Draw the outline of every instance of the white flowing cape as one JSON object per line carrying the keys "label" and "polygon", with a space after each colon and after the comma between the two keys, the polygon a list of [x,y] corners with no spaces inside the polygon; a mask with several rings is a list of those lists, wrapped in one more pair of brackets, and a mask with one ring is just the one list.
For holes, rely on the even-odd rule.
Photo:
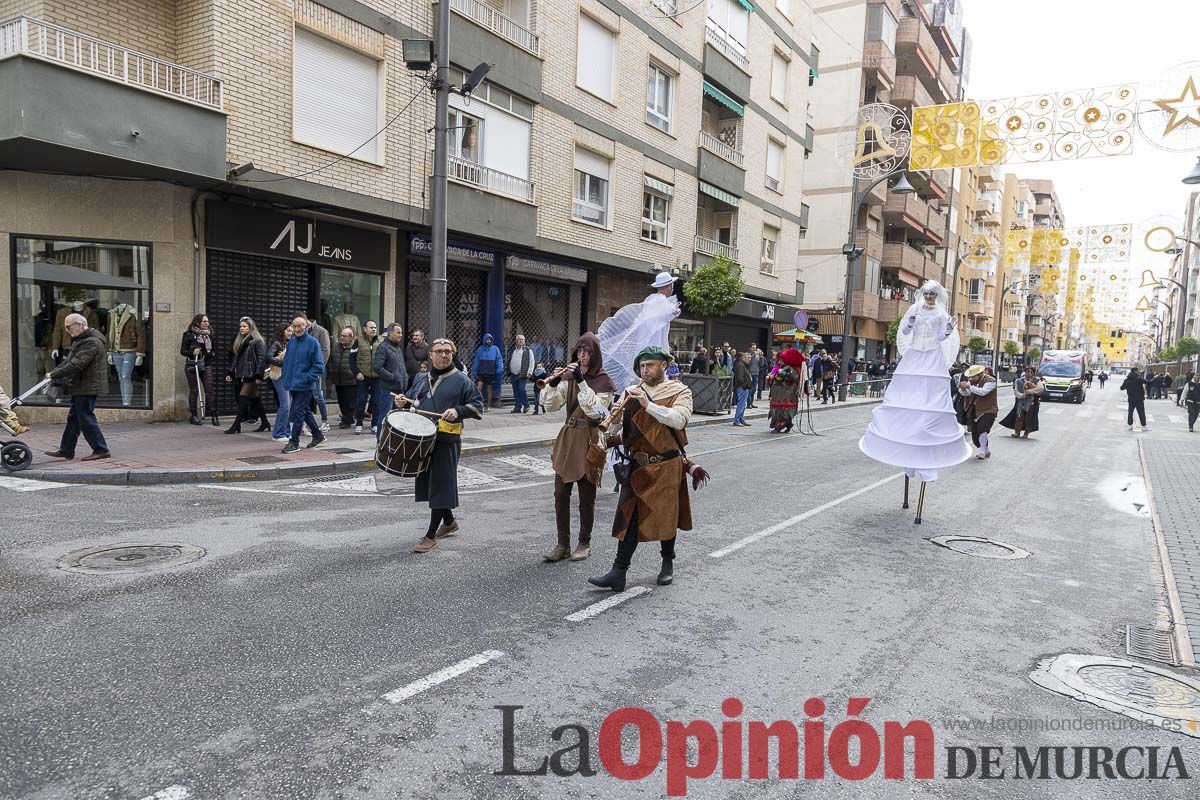
{"label": "white flowing cape", "polygon": [[670,324],[680,313],[678,299],[672,296],[655,293],[650,295],[642,302],[627,305],[602,323],[597,332],[605,370],[612,379],[619,392],[638,382],[639,378],[633,371],[633,362],[639,352],[649,346],[657,346],[668,352],[668,336]]}

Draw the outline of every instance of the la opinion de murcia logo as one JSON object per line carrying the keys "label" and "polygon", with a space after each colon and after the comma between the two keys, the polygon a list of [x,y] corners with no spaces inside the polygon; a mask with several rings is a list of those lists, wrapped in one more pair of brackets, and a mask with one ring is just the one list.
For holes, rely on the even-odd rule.
{"label": "la opinion de murcia logo", "polygon": [[[309,254],[313,251],[315,223],[311,221],[306,223],[307,242],[302,246],[298,246],[296,232],[296,220],[289,220],[284,226],[270,247],[271,250],[276,250],[286,238],[288,252],[292,253]],[[317,255],[322,258],[349,261],[353,258],[351,248],[335,247],[330,247],[326,245],[317,245]]]}

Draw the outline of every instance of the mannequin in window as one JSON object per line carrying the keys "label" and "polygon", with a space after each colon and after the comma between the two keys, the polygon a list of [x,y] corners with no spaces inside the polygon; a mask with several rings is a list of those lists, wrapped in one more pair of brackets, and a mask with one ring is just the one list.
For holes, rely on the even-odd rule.
{"label": "mannequin in window", "polygon": [[87,321],[89,329],[97,326],[98,322],[97,316],[91,301],[75,300],[57,311],[51,338],[51,356],[55,363],[61,363],[61,359],[65,359],[67,354],[71,347],[72,338],[65,328],[65,319],[69,314],[74,313],[83,315]]}
{"label": "mannequin in window", "polygon": [[332,327],[328,330],[339,332],[348,326],[355,332],[356,336],[361,335],[362,325],[358,317],[355,313],[355,304],[351,299],[345,302],[343,312],[333,317],[332,322]]}
{"label": "mannequin in window", "polygon": [[122,302],[109,311],[108,344],[108,363],[117,369],[123,407],[131,405],[133,390],[132,374],[135,366],[140,366],[144,360],[145,350],[145,335],[138,311],[134,306]]}

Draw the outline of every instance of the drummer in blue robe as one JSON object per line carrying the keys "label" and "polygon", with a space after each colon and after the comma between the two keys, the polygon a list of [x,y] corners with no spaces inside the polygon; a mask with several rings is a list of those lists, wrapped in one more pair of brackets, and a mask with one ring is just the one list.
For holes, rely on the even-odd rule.
{"label": "drummer in blue robe", "polygon": [[454,366],[454,359],[457,349],[452,340],[441,338],[433,341],[430,348],[431,371],[420,373],[410,390],[412,399],[403,394],[395,396],[395,406],[404,408],[415,402],[418,410],[440,414],[436,439],[428,467],[416,477],[415,496],[416,502],[428,502],[432,511],[427,532],[414,548],[415,553],[426,553],[435,548],[438,540],[455,534],[460,527],[452,511],[459,505],[457,470],[461,449],[461,436],[464,418],[481,419],[483,403],[480,391],[466,374]]}

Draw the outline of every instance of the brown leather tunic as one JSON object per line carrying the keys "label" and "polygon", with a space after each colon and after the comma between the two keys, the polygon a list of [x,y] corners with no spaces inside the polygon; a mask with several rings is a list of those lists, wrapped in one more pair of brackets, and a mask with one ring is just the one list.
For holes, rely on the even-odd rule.
{"label": "brown leather tunic", "polygon": [[[567,419],[557,436],[552,450],[551,461],[557,475],[563,483],[573,483],[585,478],[594,485],[599,486],[605,463],[605,451],[602,434],[597,426],[600,421],[590,419],[579,404],[579,386],[574,380],[560,383],[558,389],[565,392]],[[608,406],[607,393],[597,397],[599,405]]]}

